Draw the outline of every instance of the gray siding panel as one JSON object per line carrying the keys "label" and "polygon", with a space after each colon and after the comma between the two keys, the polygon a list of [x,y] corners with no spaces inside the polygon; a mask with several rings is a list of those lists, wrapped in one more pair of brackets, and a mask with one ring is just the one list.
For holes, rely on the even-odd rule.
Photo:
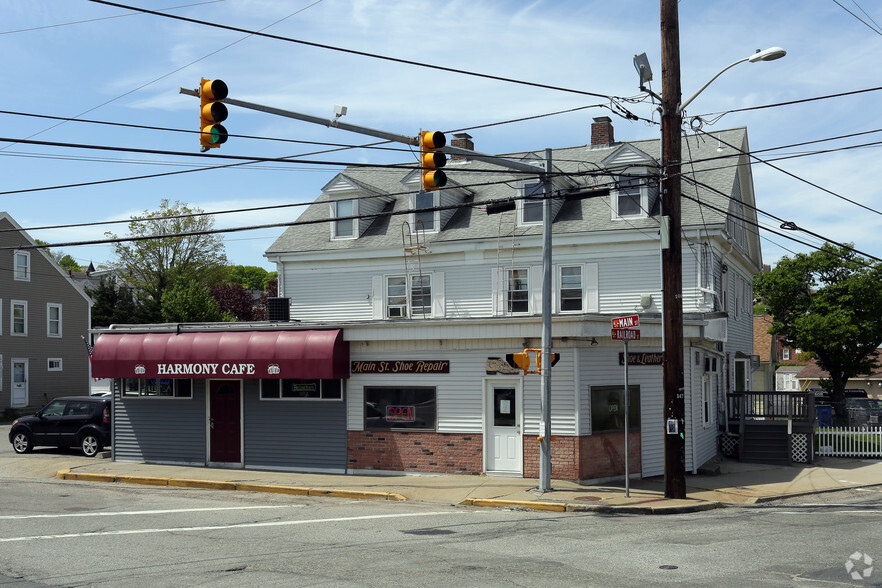
{"label": "gray siding panel", "polygon": [[345,470],[347,462],[346,401],[292,400],[260,400],[256,381],[246,382],[244,400],[245,468],[324,470]]}
{"label": "gray siding panel", "polygon": [[193,399],[149,398],[121,397],[119,391],[115,392],[113,411],[113,451],[115,461],[137,461],[163,463],[206,464],[206,434],[205,430],[206,414],[206,405],[204,381],[194,380]]}

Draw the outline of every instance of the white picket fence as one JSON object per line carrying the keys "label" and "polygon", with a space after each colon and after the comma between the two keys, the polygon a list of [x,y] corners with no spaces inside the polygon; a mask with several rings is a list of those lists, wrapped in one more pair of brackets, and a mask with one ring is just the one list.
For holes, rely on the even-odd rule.
{"label": "white picket fence", "polygon": [[882,427],[875,427],[863,429],[855,427],[831,427],[816,429],[815,433],[818,444],[817,456],[838,456],[873,457],[882,458]]}

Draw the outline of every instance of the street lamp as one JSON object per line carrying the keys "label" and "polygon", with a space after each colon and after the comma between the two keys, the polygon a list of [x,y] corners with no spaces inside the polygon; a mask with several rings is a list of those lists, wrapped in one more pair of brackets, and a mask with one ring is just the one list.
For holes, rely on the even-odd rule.
{"label": "street lamp", "polygon": [[[685,474],[685,390],[683,344],[681,209],[681,129],[683,109],[724,72],[738,64],[745,62],[771,61],[783,57],[786,53],[782,48],[774,47],[739,60],[725,67],[681,105],[677,3],[672,0],[662,0],[662,78],[661,156],[662,172],[660,182],[663,214],[661,228],[662,295],[663,301],[663,414],[665,430],[664,456],[665,470],[665,497],[681,499],[686,497]],[[647,91],[643,85],[653,78],[645,53],[634,57],[634,64],[640,77],[640,90]]]}
{"label": "street lamp", "polygon": [[780,47],[772,47],[764,50],[758,50],[752,55],[736,61],[726,67],[719,72],[690,97],[679,106],[678,111],[680,113],[704,90],[723,73],[734,66],[744,62],[754,63],[764,61],[771,61],[776,60],[785,56],[787,51]]}

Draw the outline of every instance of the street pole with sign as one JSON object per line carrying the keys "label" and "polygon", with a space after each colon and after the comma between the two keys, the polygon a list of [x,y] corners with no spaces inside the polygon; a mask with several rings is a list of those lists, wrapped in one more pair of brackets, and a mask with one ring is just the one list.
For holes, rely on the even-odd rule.
{"label": "street pole with sign", "polygon": [[633,340],[640,340],[640,330],[634,327],[639,327],[639,315],[634,315],[612,319],[611,336],[613,340],[621,340],[624,345],[624,453],[625,479],[625,497],[630,498],[629,461],[629,427],[630,405],[629,398],[630,394],[629,387],[629,356],[628,341]]}

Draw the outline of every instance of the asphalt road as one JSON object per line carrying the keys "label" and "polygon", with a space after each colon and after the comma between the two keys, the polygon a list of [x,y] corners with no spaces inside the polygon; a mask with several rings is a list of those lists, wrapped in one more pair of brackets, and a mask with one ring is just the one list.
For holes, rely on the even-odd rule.
{"label": "asphalt road", "polygon": [[832,493],[759,506],[671,516],[542,513],[408,502],[401,503],[62,481],[44,475],[59,462],[83,459],[71,452],[46,451],[19,457],[0,450],[0,586],[276,586],[664,586],[861,586],[882,585],[882,566],[872,571],[866,557],[881,557],[882,492],[876,489]]}

